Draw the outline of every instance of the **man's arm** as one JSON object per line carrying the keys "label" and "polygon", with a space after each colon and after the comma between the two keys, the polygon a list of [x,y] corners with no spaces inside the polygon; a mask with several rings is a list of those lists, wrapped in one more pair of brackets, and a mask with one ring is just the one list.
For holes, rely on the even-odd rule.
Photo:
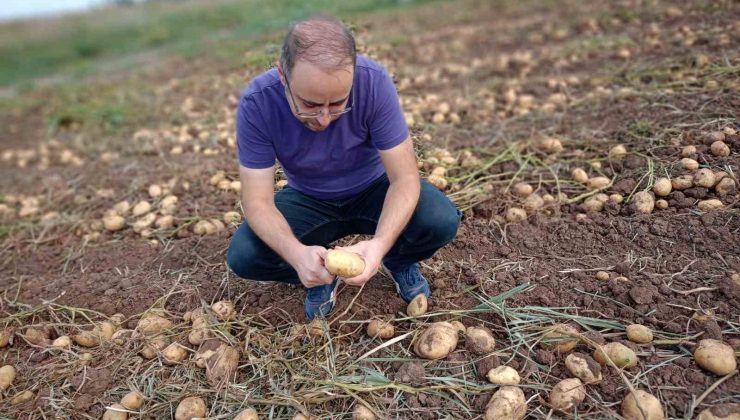
{"label": "man's arm", "polygon": [[263,169],[251,169],[240,165],[241,193],[242,206],[248,223],[257,236],[286,261],[297,271],[300,280],[307,288],[330,283],[334,278],[325,270],[323,262],[326,252],[325,248],[318,246],[305,246],[294,235],[287,221],[274,204],[274,167]]}
{"label": "man's arm", "polygon": [[362,255],[365,260],[366,266],[365,271],[358,276],[344,280],[348,284],[360,286],[367,282],[378,270],[383,257],[391,249],[409,221],[417,205],[420,193],[420,179],[417,166],[417,161],[410,136],[400,144],[388,150],[380,151],[381,158],[389,178],[390,185],[385,198],[375,235],[371,240],[358,243],[345,249]]}

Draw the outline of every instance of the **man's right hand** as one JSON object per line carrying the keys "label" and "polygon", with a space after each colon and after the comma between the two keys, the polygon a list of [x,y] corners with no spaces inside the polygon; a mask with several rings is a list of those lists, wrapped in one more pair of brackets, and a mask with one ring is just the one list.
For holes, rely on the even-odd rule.
{"label": "man's right hand", "polygon": [[290,262],[298,274],[300,281],[306,288],[310,288],[332,283],[334,276],[329,273],[325,268],[324,261],[327,251],[324,247],[318,246],[304,246],[296,253]]}

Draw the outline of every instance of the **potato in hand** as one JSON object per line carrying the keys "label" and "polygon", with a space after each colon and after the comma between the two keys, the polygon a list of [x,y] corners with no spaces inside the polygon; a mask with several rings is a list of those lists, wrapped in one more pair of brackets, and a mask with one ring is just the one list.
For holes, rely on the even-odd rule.
{"label": "potato in hand", "polygon": [[365,268],[365,263],[362,257],[358,254],[338,249],[332,249],[327,252],[326,257],[324,261],[326,269],[333,275],[342,277],[343,278],[351,278],[362,274]]}

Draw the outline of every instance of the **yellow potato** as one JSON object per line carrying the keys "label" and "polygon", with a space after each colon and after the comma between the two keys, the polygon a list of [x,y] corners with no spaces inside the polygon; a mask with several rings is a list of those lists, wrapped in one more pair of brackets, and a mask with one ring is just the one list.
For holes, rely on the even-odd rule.
{"label": "yellow potato", "polygon": [[573,353],[566,356],[565,363],[566,367],[572,375],[578,378],[586,384],[596,384],[601,382],[603,378],[600,365],[589,356],[581,353]]}
{"label": "yellow potato", "polygon": [[642,390],[636,390],[627,395],[623,401],[622,406],[622,415],[627,420],[664,420],[665,417],[661,403],[656,397]]}
{"label": "yellow potato", "polygon": [[597,177],[591,178],[587,181],[587,187],[592,190],[601,190],[607,188],[611,182],[609,178],[601,176]]}
{"label": "yellow potato", "polygon": [[631,324],[626,327],[626,331],[628,339],[633,342],[637,343],[644,344],[652,342],[653,338],[653,334],[651,330],[647,327],[643,325],[637,324]]}
{"label": "yellow potato", "polygon": [[33,392],[29,390],[25,390],[18,393],[14,396],[12,398],[10,402],[11,405],[19,405],[27,402],[32,400],[35,396]]}
{"label": "yellow potato", "polygon": [[239,363],[239,350],[224,343],[223,342],[214,353],[206,362],[206,376],[211,385],[216,386],[226,383],[232,380]]}
{"label": "yellow potato", "polygon": [[161,316],[157,315],[153,315],[141,319],[138,323],[136,329],[138,332],[147,336],[153,336],[157,335],[161,333],[165,330],[170,329],[173,325],[171,321]]}
{"label": "yellow potato", "polygon": [[424,294],[419,294],[408,304],[406,313],[410,316],[415,317],[420,316],[426,313],[428,308],[428,300]]}
{"label": "yellow potato", "polygon": [[526,211],[531,213],[535,212],[540,209],[544,206],[544,200],[537,194],[532,194],[525,198],[522,203],[522,206]]}
{"label": "yellow potato", "polygon": [[711,144],[710,149],[711,153],[715,156],[724,157],[729,156],[731,152],[729,146],[722,141],[716,141]]}
{"label": "yellow potato", "polygon": [[430,174],[427,178],[427,181],[434,186],[440,190],[442,190],[446,189],[449,183],[446,178],[442,176],[434,174]]}
{"label": "yellow potato", "polygon": [[166,365],[174,365],[179,363],[183,361],[188,356],[188,352],[186,348],[179,344],[174,342],[169,345],[162,351],[163,363]]}
{"label": "yellow potato", "polygon": [[543,335],[543,337],[540,343],[542,347],[549,350],[553,350],[559,353],[566,353],[572,351],[577,345],[579,341],[578,337],[579,330],[572,326],[567,324],[557,324],[547,330]]}
{"label": "yellow potato", "polygon": [[516,195],[520,197],[525,198],[532,194],[534,190],[532,186],[524,182],[520,182],[512,185],[512,192]]}
{"label": "yellow potato", "polygon": [[367,332],[368,336],[373,337],[377,337],[383,339],[388,339],[394,336],[394,327],[391,323],[375,319],[368,324],[367,328]]}
{"label": "yellow potato", "polygon": [[4,391],[11,385],[14,380],[16,376],[16,369],[11,365],[5,365],[0,368],[0,391]]}
{"label": "yellow potato", "polygon": [[616,160],[622,159],[626,156],[627,152],[627,151],[624,145],[620,144],[614,146],[609,150],[608,157],[611,159],[618,159]]}
{"label": "yellow potato", "polygon": [[706,168],[702,168],[697,171],[694,176],[694,185],[701,187],[708,188],[712,188],[715,184],[715,176],[714,172],[710,169]]}
{"label": "yellow potato", "polygon": [[495,350],[495,339],[489,329],[484,327],[469,327],[466,329],[465,336],[466,346],[472,353],[480,355],[491,353]]}
{"label": "yellow potato", "polygon": [[113,404],[108,408],[107,408],[102,418],[104,420],[128,420],[128,413],[125,412],[126,408],[119,404]]}
{"label": "yellow potato", "polygon": [[717,375],[726,375],[734,371],[737,367],[737,363],[734,349],[729,345],[721,341],[713,339],[704,339],[699,342],[694,352],[694,359],[699,366]]}
{"label": "yellow potato", "polygon": [[503,386],[496,391],[487,405],[483,418],[485,420],[520,420],[524,418],[526,414],[527,407],[525,395],[520,388],[513,386]]}
{"label": "yellow potato", "polygon": [[175,416],[175,420],[189,420],[206,416],[206,408],[205,401],[198,397],[187,397],[180,402],[176,409]]}
{"label": "yellow potato", "polygon": [[250,408],[240,412],[233,420],[257,420],[260,418],[259,417],[255,409],[251,408]]}
{"label": "yellow potato", "polygon": [[520,383],[520,376],[516,370],[508,366],[499,366],[492,369],[487,373],[487,378],[490,382],[494,384],[505,385],[516,385]]}
{"label": "yellow potato", "polygon": [[360,255],[338,249],[328,250],[324,263],[327,270],[330,274],[346,278],[356,277],[361,274],[365,268],[365,262]]}
{"label": "yellow potato", "polygon": [[680,162],[683,168],[690,171],[695,171],[699,166],[698,162],[696,160],[689,158],[681,158]]}
{"label": "yellow potato", "polygon": [[126,408],[130,410],[138,410],[143,404],[144,400],[144,396],[138,391],[131,391],[125,395],[121,400],[121,405]]}
{"label": "yellow potato", "polygon": [[672,189],[677,190],[684,190],[693,187],[693,175],[682,175],[677,177],[676,177],[671,180]]}
{"label": "yellow potato", "polygon": [[64,335],[59,337],[52,342],[53,347],[62,349],[71,347],[72,341],[69,336]]}
{"label": "yellow potato", "polygon": [[375,414],[368,408],[361,404],[356,404],[353,410],[352,416],[352,420],[375,420],[376,418]]}
{"label": "yellow potato", "polygon": [[0,330],[0,348],[2,348],[6,347],[9,343],[14,334],[14,329],[12,328],[5,328],[2,330]]}
{"label": "yellow potato", "polygon": [[157,352],[165,348],[169,344],[165,339],[161,337],[157,337],[148,341],[140,352],[140,355],[146,359],[152,359],[157,356]]}
{"label": "yellow potato", "polygon": [[437,322],[432,324],[424,331],[419,335],[414,344],[414,352],[421,357],[428,359],[440,359],[445,357],[455,350],[458,340],[457,331],[452,324],[445,322]]}
{"label": "yellow potato", "polygon": [[638,358],[632,350],[626,346],[618,342],[612,342],[602,346],[595,351],[593,356],[596,361],[603,365],[609,365],[606,355],[617,367],[624,368],[630,368],[637,365]]}
{"label": "yellow potato", "polygon": [[213,304],[211,308],[216,314],[219,320],[224,321],[229,321],[235,319],[236,315],[234,305],[231,301],[226,300],[222,301],[219,301]]}
{"label": "yellow potato", "polygon": [[703,200],[698,202],[697,206],[701,211],[708,212],[722,209],[725,205],[718,199],[709,199]]}
{"label": "yellow potato", "polygon": [[673,187],[669,178],[662,177],[657,179],[653,187],[653,192],[658,196],[663,197],[669,195],[671,192]]}
{"label": "yellow potato", "polygon": [[525,210],[521,208],[516,207],[512,207],[507,210],[506,214],[506,218],[507,222],[513,223],[517,223],[527,219],[527,214]]}
{"label": "yellow potato", "polygon": [[579,183],[583,184],[587,183],[587,182],[589,178],[587,174],[583,169],[579,168],[575,168],[571,171],[571,175],[574,180]]}
{"label": "yellow potato", "polygon": [[723,404],[705,409],[696,417],[696,420],[740,420],[740,404],[733,404]]}
{"label": "yellow potato", "polygon": [[552,407],[563,412],[570,412],[572,407],[576,406],[584,400],[586,395],[585,388],[579,378],[569,378],[561,381],[552,388],[549,396],[549,400]]}
{"label": "yellow potato", "polygon": [[633,201],[635,205],[636,210],[641,213],[646,214],[652,213],[654,209],[655,205],[655,201],[653,196],[649,192],[645,191],[641,191],[636,193],[633,197]]}

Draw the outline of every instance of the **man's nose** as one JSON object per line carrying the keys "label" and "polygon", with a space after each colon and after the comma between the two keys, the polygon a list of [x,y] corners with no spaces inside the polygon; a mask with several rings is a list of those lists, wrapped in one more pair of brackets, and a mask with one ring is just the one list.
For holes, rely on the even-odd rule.
{"label": "man's nose", "polygon": [[323,111],[317,118],[317,120],[321,126],[325,127],[329,125],[331,121],[331,117],[328,112],[329,111]]}

